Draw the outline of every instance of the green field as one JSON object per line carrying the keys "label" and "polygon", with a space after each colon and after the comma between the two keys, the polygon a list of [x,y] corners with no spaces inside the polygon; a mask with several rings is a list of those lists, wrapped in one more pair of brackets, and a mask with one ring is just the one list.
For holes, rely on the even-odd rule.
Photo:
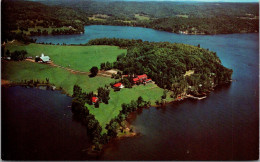
{"label": "green field", "polygon": [[176,15],[176,17],[187,18],[190,16],[183,14],[184,15],[179,14],[180,15]]}
{"label": "green field", "polygon": [[[163,89],[159,88],[156,84],[150,83],[146,85],[144,85],[134,86],[134,87],[130,89],[128,88],[124,88],[119,91],[120,92],[115,92],[112,90],[110,90],[110,97],[109,104],[100,103],[99,108],[94,108],[94,106],[92,105],[85,105],[88,107],[90,111],[100,123],[102,127],[103,133],[105,130],[105,125],[109,123],[111,119],[117,116],[122,108],[121,109],[121,104],[126,103],[128,103],[127,104],[131,102],[131,100],[137,100],[138,96],[142,96],[145,101],[151,101],[151,105],[155,105],[155,101],[158,100],[160,101],[163,94]],[[172,100],[171,99],[168,94],[167,97],[167,101],[168,101]]]}
{"label": "green field", "polygon": [[36,80],[45,81],[46,78],[49,78],[50,83],[54,84],[57,87],[62,87],[65,91],[67,93],[70,95],[74,94],[73,93],[73,88],[74,84],[78,84],[79,86],[83,88],[83,90],[87,92],[91,91],[95,91],[98,87],[102,87],[106,84],[109,84],[114,81],[114,80],[108,77],[100,77],[98,76],[90,79],[88,75],[78,74],[73,74],[66,70],[59,68],[58,68],[43,64],[34,63],[26,61],[14,62],[15,61],[10,61],[8,62],[2,62],[2,79],[11,81],[15,82],[19,82],[22,80],[29,80],[33,79]]}
{"label": "green field", "polygon": [[135,18],[137,18],[139,20],[150,20],[150,17],[145,15],[135,14]]}
{"label": "green field", "polygon": [[6,45],[8,50],[9,48],[10,52],[12,52],[16,50],[25,50],[28,52],[27,56],[40,56],[42,52],[43,53],[48,56],[50,56],[51,60],[53,60],[54,64],[60,65],[64,67],[68,67],[75,70],[84,71],[89,72],[89,71],[92,66],[96,66],[100,69],[100,64],[107,61],[112,62],[116,61],[117,56],[123,53],[126,53],[126,50],[115,46],[70,46],[50,45],[32,44],[26,45],[22,45],[15,43]]}

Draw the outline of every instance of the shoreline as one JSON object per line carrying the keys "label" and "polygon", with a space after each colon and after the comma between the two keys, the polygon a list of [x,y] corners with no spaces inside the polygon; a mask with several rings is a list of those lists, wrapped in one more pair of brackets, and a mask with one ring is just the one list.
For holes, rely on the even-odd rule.
{"label": "shoreline", "polygon": [[[122,25],[108,24],[104,24],[106,25],[98,24],[98,23],[96,24],[84,25],[84,27],[87,26],[99,25],[106,26],[116,26],[135,27],[139,27],[143,28],[152,29],[157,31],[161,31],[169,33],[172,33],[180,35],[201,35],[210,36],[226,34],[245,34],[256,33],[260,33],[258,32],[245,32],[241,31],[241,32],[223,33],[216,33],[212,34],[200,33],[201,32],[195,33],[186,33],[185,31],[175,32],[163,30],[152,28],[147,27],[143,26],[139,26],[127,25]],[[32,38],[34,37],[47,36],[56,36],[63,35],[65,34],[58,34],[56,35],[50,34],[46,35],[33,35],[35,36],[27,35]],[[83,33],[66,34],[65,35],[80,35],[85,33],[85,29]],[[60,45],[62,45],[61,43]]]}
{"label": "shoreline", "polygon": [[68,93],[64,91],[62,87],[56,87],[55,85],[48,83],[37,83],[35,86],[32,82],[31,84],[18,82],[13,82],[9,80],[7,80],[1,79],[1,86],[4,87],[12,87],[19,86],[23,87],[36,88],[41,89],[38,87],[46,87],[46,90],[50,90],[54,91],[55,90],[60,91],[70,97],[72,97],[68,94],[66,94]]}
{"label": "shoreline", "polygon": [[[260,33],[256,31],[257,32],[244,32],[242,31],[238,32],[226,33],[222,33],[208,34],[200,32],[196,33],[197,34],[193,33],[186,33],[182,31],[177,32],[162,30],[148,27],[144,26],[140,26],[142,25],[138,26],[138,25],[136,26],[132,25],[134,24],[129,25],[127,24],[123,25],[109,24],[101,24],[95,23],[97,24],[84,25],[84,27],[87,26],[96,25],[111,26],[119,26],[134,27],[140,27],[144,28],[151,29],[158,31],[162,31],[170,33],[178,34],[183,35],[214,35],[229,34],[241,34],[256,33]],[[85,34],[85,29],[84,32]],[[181,32],[183,33],[180,33]]]}

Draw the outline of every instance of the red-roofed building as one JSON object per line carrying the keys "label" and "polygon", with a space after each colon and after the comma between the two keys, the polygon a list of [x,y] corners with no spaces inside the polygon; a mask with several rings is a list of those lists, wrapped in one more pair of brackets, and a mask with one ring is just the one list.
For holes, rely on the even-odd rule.
{"label": "red-roofed building", "polygon": [[98,97],[92,97],[92,102],[93,104],[97,102],[98,101]]}
{"label": "red-roofed building", "polygon": [[184,99],[180,96],[178,96],[177,99],[179,101]]}
{"label": "red-roofed building", "polygon": [[139,82],[139,78],[133,78],[134,85],[135,84],[138,82]]}
{"label": "red-roofed building", "polygon": [[137,78],[133,78],[133,80],[134,84],[139,83],[137,82],[144,83],[153,81],[150,79],[146,79],[149,77],[145,74],[141,75],[138,75]]}
{"label": "red-roofed building", "polygon": [[152,82],[152,79],[146,79],[145,82],[147,83]]}
{"label": "red-roofed building", "polygon": [[113,87],[118,88],[124,88],[123,84],[121,83],[117,83],[113,85]]}
{"label": "red-roofed building", "polygon": [[146,74],[142,74],[144,75],[138,75],[138,78],[141,82],[147,79],[148,78]]}

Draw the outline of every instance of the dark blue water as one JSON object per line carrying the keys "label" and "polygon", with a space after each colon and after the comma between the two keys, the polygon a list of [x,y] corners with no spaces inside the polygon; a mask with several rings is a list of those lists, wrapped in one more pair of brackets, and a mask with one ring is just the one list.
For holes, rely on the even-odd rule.
{"label": "dark blue water", "polygon": [[249,160],[258,159],[259,135],[259,60],[259,38],[258,34],[236,34],[207,36],[195,35],[181,35],[144,28],[134,27],[108,26],[100,26],[94,25],[85,27],[85,34],[69,36],[46,36],[38,37],[38,42],[45,42],[75,44],[85,43],[91,39],[107,37],[138,39],[150,41],[166,41],[196,45],[200,44],[204,48],[217,52],[224,66],[233,69],[234,72],[232,77],[235,81],[231,84],[217,89],[209,95],[207,99],[200,101],[191,101],[187,100],[180,103],[174,103],[160,109],[152,107],[133,114],[131,120],[136,130],[140,132],[141,136],[121,140],[110,143],[101,158],[103,160]]}
{"label": "dark blue water", "polygon": [[1,128],[2,135],[1,142],[1,156],[3,160],[76,160],[91,159],[91,157],[86,156],[86,150],[91,144],[87,136],[86,128],[78,122],[73,119],[72,113],[69,107],[71,104],[71,98],[57,91],[42,90],[33,88],[14,87],[8,88],[2,88],[2,89]]}

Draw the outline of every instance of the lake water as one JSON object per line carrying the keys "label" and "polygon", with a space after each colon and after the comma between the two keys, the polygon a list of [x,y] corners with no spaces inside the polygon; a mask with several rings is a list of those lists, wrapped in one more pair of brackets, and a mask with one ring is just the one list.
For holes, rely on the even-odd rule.
{"label": "lake water", "polygon": [[[198,35],[181,35],[144,28],[132,27],[92,25],[85,27],[85,33],[80,35],[50,36],[45,36],[37,37],[37,42],[45,42],[73,44],[87,43],[90,39],[107,37],[110,38],[119,38],[140,39],[150,41],[166,41],[196,45],[200,44],[200,46],[216,52],[225,67],[232,68],[234,72],[232,77],[235,81],[231,84],[217,89],[209,95],[207,99],[199,101],[186,100],[178,103],[173,103],[161,108],[154,108],[144,109],[132,114],[131,121],[135,129],[142,134],[136,137],[113,141],[107,145],[103,155],[98,159],[105,160],[249,160],[258,159],[259,137],[259,55],[259,38],[258,34],[235,34],[206,36]],[[9,113],[16,113],[16,116],[29,108],[33,115],[21,117],[20,122],[16,123],[14,119],[8,119],[8,129],[16,127],[15,123],[19,125],[27,122],[28,125],[23,125],[15,131],[10,133],[18,134],[24,130],[32,132],[29,139],[26,139],[21,148],[34,148],[38,150],[38,154],[27,153],[16,157],[29,157],[29,159],[40,159],[45,156],[49,159],[78,159],[89,159],[88,155],[81,152],[89,143],[86,136],[86,131],[79,123],[75,123],[71,118],[71,114],[67,107],[70,103],[71,99],[56,92],[25,89],[21,90],[14,88],[9,88],[4,95],[3,103],[12,103],[6,111],[2,110],[2,114]],[[42,104],[37,104],[36,108],[40,109],[40,112],[34,113],[32,102],[20,103],[15,105],[12,101],[17,100],[25,101],[27,96],[33,97],[42,93],[49,93],[45,97],[49,102]],[[46,115],[53,114],[54,118],[60,122],[53,126],[53,122],[36,121],[44,118],[42,114]],[[28,122],[32,116],[35,117],[33,124],[38,122],[44,125],[30,128],[22,127],[30,125]],[[39,153],[41,149],[48,147],[52,143],[56,143],[55,147],[43,154]],[[46,138],[43,143],[37,141],[42,133]],[[8,147],[9,151],[14,155],[19,154]],[[71,143],[65,142],[68,138],[76,140]],[[68,119],[63,117],[64,111],[70,116]],[[49,136],[50,143],[45,145],[43,144],[48,142],[46,132]],[[60,127],[64,120],[70,126],[64,125]],[[53,95],[59,98],[53,103]],[[36,104],[41,97],[34,99]],[[52,113],[53,109],[57,113]],[[29,93],[36,94],[31,96]],[[73,123],[76,128],[72,127]],[[58,151],[62,148],[61,152]]]}
{"label": "lake water", "polygon": [[2,117],[2,148],[2,159],[15,160],[73,160],[94,159],[91,157],[86,157],[86,150],[91,144],[87,136],[86,128],[78,122],[74,120],[71,110],[68,106],[71,106],[71,98],[63,94],[58,91],[42,90],[34,88],[15,87],[7,88],[2,88],[2,111],[1,109]]}

